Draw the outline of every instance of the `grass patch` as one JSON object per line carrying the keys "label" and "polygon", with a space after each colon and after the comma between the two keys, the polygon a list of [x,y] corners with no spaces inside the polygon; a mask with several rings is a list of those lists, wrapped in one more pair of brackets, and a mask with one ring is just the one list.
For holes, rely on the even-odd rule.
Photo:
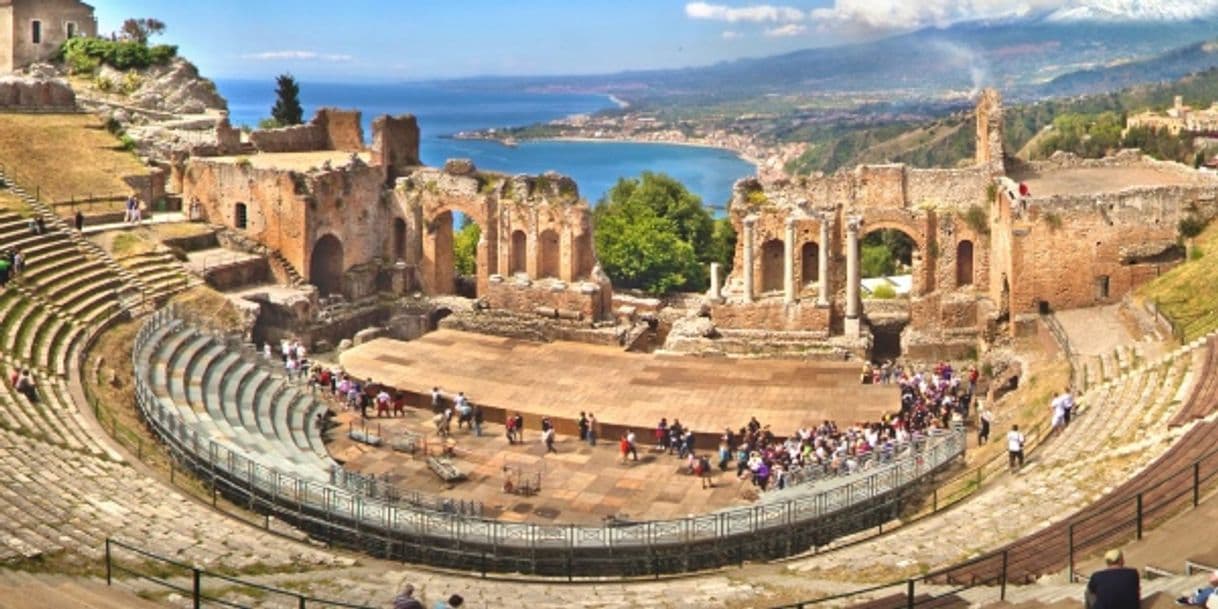
{"label": "grass patch", "polygon": [[222,294],[206,286],[197,286],[174,297],[173,302],[190,312],[197,322],[207,322],[216,329],[224,331],[231,331],[235,328],[243,327],[243,318],[241,312]]}
{"label": "grass patch", "polygon": [[38,188],[43,201],[52,203],[68,201],[75,197],[127,195],[131,189],[121,180],[122,176],[148,173],[148,169],[139,163],[135,155],[121,149],[122,143],[109,133],[97,117],[86,114],[1,114],[0,119],[0,158],[6,161],[4,169],[10,178],[31,192]]}
{"label": "grass patch", "polygon": [[206,224],[202,223],[180,222],[151,225],[149,228],[158,240],[185,238],[198,236],[215,232]]}
{"label": "grass patch", "polygon": [[151,252],[155,249],[155,243],[151,242],[147,239],[140,235],[127,231],[115,235],[110,245],[110,251],[116,258],[131,257]]}
{"label": "grass patch", "polygon": [[1142,286],[1136,293],[1138,297],[1157,303],[1162,313],[1175,324],[1184,341],[1191,341],[1218,328],[1218,293],[1213,292],[1213,278],[1218,276],[1218,232],[1218,224],[1211,224],[1195,238],[1195,250],[1202,253],[1193,255],[1192,259]]}

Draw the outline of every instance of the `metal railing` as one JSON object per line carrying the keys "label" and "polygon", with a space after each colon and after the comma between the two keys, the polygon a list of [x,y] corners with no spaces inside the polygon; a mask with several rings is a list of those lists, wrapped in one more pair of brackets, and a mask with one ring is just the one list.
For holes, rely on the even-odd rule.
{"label": "metal railing", "polygon": [[[781,558],[826,545],[841,536],[888,523],[899,514],[905,500],[935,474],[964,454],[965,432],[959,428],[930,437],[919,450],[870,471],[797,487],[801,491],[777,500],[676,519],[590,526],[505,522],[387,502],[329,484],[294,477],[255,461],[210,438],[182,420],[175,404],[156,395],[148,384],[149,363],[136,360],[137,407],[177,462],[234,503],[287,522],[327,543],[359,549],[382,557],[476,571],[571,576],[652,575],[694,571],[747,561]],[[173,307],[154,313],[138,332],[133,352],[140,353],[163,326],[178,321]]]}
{"label": "metal railing", "polygon": [[[346,609],[373,609],[368,606],[310,597],[295,591],[260,584],[247,580],[204,570],[195,566],[159,555],[113,538],[106,538],[104,552],[106,585],[112,586],[116,574],[122,574],[151,582],[186,597],[192,608],[198,609],[205,605],[220,605],[237,609],[251,609],[252,606],[225,599],[221,594],[228,591],[234,597],[246,596],[260,598],[258,606],[269,604],[275,607],[275,601],[286,601],[301,609],[312,607],[334,607]],[[208,584],[214,584],[220,591],[210,593]],[[121,555],[130,555],[126,561]]]}
{"label": "metal railing", "polygon": [[[1137,492],[1118,499],[1102,498],[1095,504],[1098,508],[1070,519],[1055,532],[1059,539],[1042,540],[1021,548],[1020,542],[966,561],[912,578],[864,588],[830,596],[777,606],[770,609],[803,609],[828,603],[857,598],[856,603],[861,603],[888,589],[896,602],[903,595],[907,607],[940,603],[944,597],[978,586],[998,586],[998,600],[1005,600],[1008,582],[1027,582],[1028,578],[1066,566],[1069,582],[1078,581],[1076,567],[1078,560],[1119,545],[1144,538],[1146,531],[1185,511],[1199,507],[1203,497],[1218,486],[1218,449],[1214,449]],[[936,594],[917,595],[917,584],[935,584]],[[1042,568],[1031,568],[1025,562],[1037,560]],[[969,574],[965,582],[957,584],[961,574]],[[958,586],[944,591],[943,586]]]}

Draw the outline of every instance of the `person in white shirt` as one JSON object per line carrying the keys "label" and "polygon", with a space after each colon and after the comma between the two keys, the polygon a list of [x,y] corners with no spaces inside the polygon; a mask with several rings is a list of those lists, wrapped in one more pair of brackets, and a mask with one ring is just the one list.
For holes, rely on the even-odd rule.
{"label": "person in white shirt", "polygon": [[1023,466],[1024,460],[1023,448],[1026,440],[1024,434],[1020,433],[1018,425],[1013,425],[1011,431],[1007,433],[1009,467],[1012,471],[1016,471]]}
{"label": "person in white shirt", "polygon": [[1057,430],[1065,427],[1066,423],[1066,404],[1065,393],[1057,396],[1051,401],[1052,419],[1052,429]]}

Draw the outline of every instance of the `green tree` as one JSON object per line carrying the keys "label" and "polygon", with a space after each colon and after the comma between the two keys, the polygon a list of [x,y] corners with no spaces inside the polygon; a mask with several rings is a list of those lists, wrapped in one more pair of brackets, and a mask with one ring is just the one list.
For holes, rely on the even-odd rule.
{"label": "green tree", "polygon": [[481,236],[480,226],[474,222],[466,221],[454,236],[453,246],[455,267],[458,274],[464,276],[471,276],[476,274],[477,246]]}
{"label": "green tree", "polygon": [[277,77],[276,103],[271,111],[272,118],[281,126],[300,125],[303,121],[303,110],[299,98],[300,87],[292,74],[286,73]]}
{"label": "green tree", "polygon": [[125,39],[134,41],[142,45],[146,45],[152,36],[159,35],[165,31],[166,27],[165,23],[155,18],[129,18],[124,21],[120,29],[120,36]]}
{"label": "green tree", "polygon": [[716,223],[699,197],[691,193],[678,181],[664,174],[644,172],[640,178],[620,179],[594,209],[596,250],[603,267],[616,284],[658,293],[680,290],[700,291],[706,288],[709,262],[728,263],[734,252],[735,234],[727,220]]}

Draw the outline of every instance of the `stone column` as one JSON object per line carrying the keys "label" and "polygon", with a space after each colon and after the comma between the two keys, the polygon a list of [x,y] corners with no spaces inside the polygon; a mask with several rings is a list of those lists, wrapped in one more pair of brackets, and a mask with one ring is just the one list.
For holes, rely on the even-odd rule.
{"label": "stone column", "polygon": [[820,222],[820,231],[818,243],[818,290],[817,305],[823,307],[829,305],[828,294],[828,288],[830,284],[828,274],[829,252],[829,241],[830,237],[829,224],[831,220],[830,216],[826,215],[821,217]]}
{"label": "stone column", "polygon": [[744,219],[743,224],[743,261],[744,301],[751,303],[754,299],[754,236],[755,217],[749,216]]}
{"label": "stone column", "polygon": [[786,304],[792,304],[796,301],[797,295],[794,270],[795,266],[795,224],[793,219],[788,218],[785,224],[784,245],[784,299]]}
{"label": "stone column", "polygon": [[859,232],[861,220],[855,216],[847,220],[846,234],[847,278],[845,311],[846,319],[857,319],[859,315],[859,297],[860,275],[859,246]]}
{"label": "stone column", "polygon": [[710,265],[710,284],[709,297],[716,302],[722,301],[722,293],[720,276],[721,272],[721,264],[712,262]]}

